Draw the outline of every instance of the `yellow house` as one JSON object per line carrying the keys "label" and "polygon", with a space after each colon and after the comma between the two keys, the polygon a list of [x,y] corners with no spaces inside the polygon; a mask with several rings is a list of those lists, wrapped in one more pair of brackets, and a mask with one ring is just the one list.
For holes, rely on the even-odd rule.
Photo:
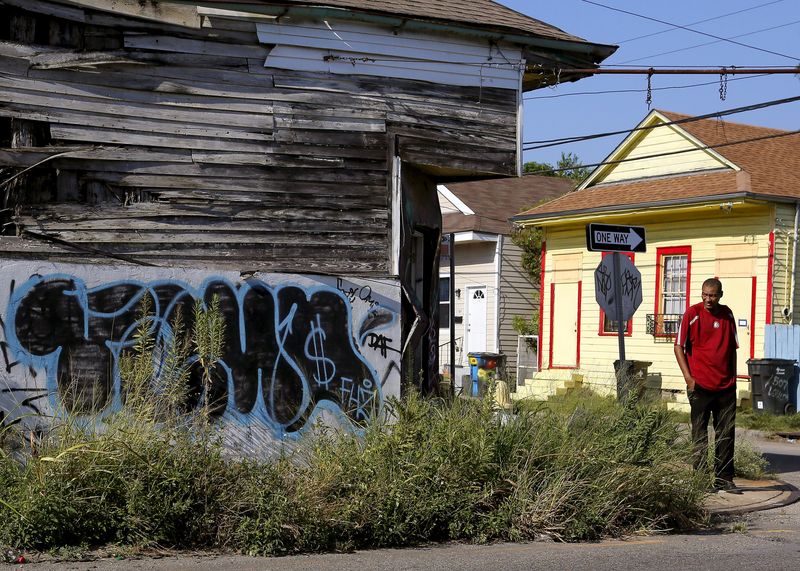
{"label": "yellow house", "polygon": [[684,382],[673,356],[673,336],[680,316],[690,304],[700,302],[701,283],[708,277],[720,277],[724,291],[723,303],[731,307],[738,324],[738,396],[740,400],[751,397],[746,360],[763,356],[765,324],[775,323],[800,324],[796,278],[799,261],[796,254],[800,205],[800,134],[712,119],[699,119],[669,112],[653,111],[575,191],[513,218],[517,223],[542,227],[545,238],[542,265],[539,372],[517,392],[521,396],[544,397],[579,382],[605,394],[616,390],[613,362],[619,358],[616,323],[605,316],[595,300],[594,274],[603,254],[586,250],[585,227],[591,222],[641,226],[646,228],[647,251],[630,256],[641,273],[643,302],[632,318],[624,323],[626,359],[650,362],[646,384],[677,408],[688,407]]}

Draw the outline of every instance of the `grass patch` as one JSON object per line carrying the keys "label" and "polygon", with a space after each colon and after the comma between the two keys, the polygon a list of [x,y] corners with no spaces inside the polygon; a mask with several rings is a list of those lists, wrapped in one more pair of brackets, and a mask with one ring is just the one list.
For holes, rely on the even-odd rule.
{"label": "grass patch", "polygon": [[[558,415],[574,415],[578,410],[582,414],[589,414],[605,416],[621,406],[613,396],[601,397],[586,387],[561,395],[552,396],[547,401],[523,400],[515,402],[516,411],[534,413],[546,410]],[[736,476],[752,480],[762,479],[768,476],[766,459],[749,441],[738,438],[735,443],[734,462]],[[795,418],[800,419],[800,415],[784,417],[762,414],[757,415],[737,412],[737,426],[744,425],[750,421],[762,423],[760,430],[766,430],[766,426],[781,427],[796,422]],[[690,421],[689,413],[678,411],[668,411],[664,405],[651,402],[652,410],[657,410],[669,422],[686,427],[687,438]],[[709,466],[713,466],[713,458],[714,444],[713,429],[709,429]],[[773,431],[781,431],[779,427]]]}
{"label": "grass patch", "polygon": [[800,414],[782,415],[776,415],[765,413],[757,414],[750,410],[744,410],[737,413],[736,421],[736,425],[740,427],[774,433],[779,432],[800,432]]}
{"label": "grass patch", "polygon": [[706,522],[702,503],[706,482],[689,468],[685,435],[667,411],[631,402],[621,405],[610,399],[565,397],[557,409],[540,406],[511,415],[498,414],[490,399],[424,399],[414,394],[389,402],[387,418],[371,421],[360,434],[319,427],[313,438],[303,439],[293,451],[268,462],[226,457],[217,431],[203,412],[185,410],[186,353],[202,351],[201,367],[214,367],[221,324],[197,307],[194,322],[202,324],[204,341],[176,342],[155,383],[147,326],[140,328],[136,346],[125,359],[126,407],[100,423],[56,422],[32,444],[0,455],[0,545],[75,553],[100,545],[234,550],[248,554],[271,555],[413,545],[446,540],[528,540],[545,535],[565,542],[661,530],[694,528]]}

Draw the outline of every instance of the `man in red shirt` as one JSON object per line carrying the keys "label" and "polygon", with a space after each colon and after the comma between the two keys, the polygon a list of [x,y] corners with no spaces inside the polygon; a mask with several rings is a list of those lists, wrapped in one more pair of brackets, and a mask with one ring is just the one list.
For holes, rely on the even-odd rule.
{"label": "man in red shirt", "polygon": [[694,445],[694,465],[696,469],[705,470],[707,466],[708,421],[712,416],[715,435],[714,488],[721,490],[733,489],[736,398],[736,350],[738,346],[735,321],[731,310],[718,302],[723,294],[721,282],[715,278],[709,278],[702,285],[702,302],[689,307],[681,320],[674,348],[676,358],[685,380],[691,409],[692,438]]}

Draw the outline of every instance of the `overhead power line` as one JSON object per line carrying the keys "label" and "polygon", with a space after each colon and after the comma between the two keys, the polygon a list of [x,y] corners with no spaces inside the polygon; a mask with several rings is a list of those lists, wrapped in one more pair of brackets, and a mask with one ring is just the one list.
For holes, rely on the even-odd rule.
{"label": "overhead power line", "polygon": [[669,68],[650,67],[646,68],[633,68],[613,69],[608,67],[588,68],[565,68],[553,70],[535,65],[530,65],[526,67],[530,71],[538,71],[544,74],[553,74],[557,76],[563,73],[592,74],[645,75],[715,75],[722,74],[726,75],[761,74],[800,74],[800,66],[792,67],[750,67],[722,66],[718,68],[693,68],[689,67]]}
{"label": "overhead power line", "polygon": [[[523,101],[543,99],[549,99],[573,96],[589,95],[608,94],[633,93],[646,93],[649,89],[620,89],[618,90],[605,90],[565,93],[550,95],[535,96],[523,97]],[[711,85],[717,85],[720,81],[705,82],[685,85],[681,85],[658,87],[653,87],[648,91],[659,91],[685,89]],[[744,80],[764,77],[768,74],[759,74],[727,79],[728,82]]]}
{"label": "overhead power line", "polygon": [[669,156],[702,150],[712,150],[725,147],[742,144],[785,137],[800,134],[800,130],[786,132],[744,139],[713,145],[706,145],[673,151],[610,161],[602,161],[604,162],[561,168],[556,168],[532,172],[523,174],[523,176],[538,175],[568,171],[583,167],[586,168],[603,166]]}
{"label": "overhead power line", "polygon": [[[620,64],[627,64],[665,55],[691,50],[699,47],[703,47],[721,42],[723,40],[714,40],[712,41],[658,53],[624,61]],[[798,24],[800,20],[796,20],[791,22],[781,24],[729,37],[725,39],[728,39],[738,38],[748,36]]]}
{"label": "overhead power line", "polygon": [[637,13],[617,8],[591,0],[580,0],[584,2],[614,11],[630,15],[688,31],[716,39],[724,41],[743,47],[791,59],[796,61],[800,58],[777,52],[725,38],[691,28]]}
{"label": "overhead power line", "polygon": [[[730,16],[757,9],[774,4],[783,2],[786,0],[774,0],[765,3],[728,13],[685,24],[687,26],[691,26],[724,18]],[[673,31],[677,28],[671,27],[670,28],[656,32],[651,33],[620,41],[615,42],[613,43],[620,44],[629,42],[662,34]]]}
{"label": "overhead power line", "polygon": [[[735,108],[685,118],[660,124],[660,126],[676,125],[686,123],[712,118],[718,118],[734,114],[756,110],[778,105],[790,103],[800,100],[800,96],[792,97],[768,101]],[[601,133],[544,140],[523,142],[523,145],[534,145],[532,146],[524,147],[523,150],[532,150],[542,148],[612,136],[631,133],[638,131],[651,129],[654,127],[637,127],[635,128]]]}

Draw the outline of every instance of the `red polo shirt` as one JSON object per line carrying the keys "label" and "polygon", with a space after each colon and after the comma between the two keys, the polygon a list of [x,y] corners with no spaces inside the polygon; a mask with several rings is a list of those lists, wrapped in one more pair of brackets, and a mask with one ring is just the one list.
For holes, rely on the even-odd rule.
{"label": "red polo shirt", "polygon": [[688,308],[681,321],[675,343],[683,347],[685,351],[690,372],[701,388],[713,391],[723,390],[735,384],[736,378],[736,351],[738,344],[735,321],[732,312],[727,306],[719,305],[716,315],[706,310],[702,302]]}

